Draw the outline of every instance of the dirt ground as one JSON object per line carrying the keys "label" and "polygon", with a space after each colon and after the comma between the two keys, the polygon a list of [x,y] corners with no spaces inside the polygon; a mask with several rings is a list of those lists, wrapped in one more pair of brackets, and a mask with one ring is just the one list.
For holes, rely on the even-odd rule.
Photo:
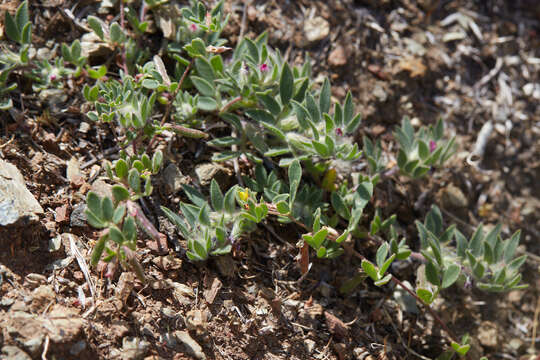
{"label": "dirt ground", "polygon": [[[161,255],[141,238],[139,254],[150,284],[144,287],[129,273],[119,274],[107,280],[92,268],[87,274],[84,264],[99,233],[80,219],[86,191],[107,191],[100,156],[113,160],[116,152],[109,128],[90,123],[78,84],[73,83],[60,103],[45,102],[21,84],[20,96],[13,96],[15,112],[0,112],[0,158],[15,165],[44,211],[37,225],[0,230],[0,359],[417,359],[436,358],[449,346],[443,330],[420,306],[416,313],[404,311],[397,301],[394,286],[378,288],[365,281],[345,295],[338,290],[360,272],[360,260],[346,254],[334,261],[315,260],[310,273],[303,279],[295,259],[300,229],[272,223],[249,235],[234,254],[199,263],[188,261],[182,248],[185,244],[159,210],[159,206],[177,203],[181,193],[167,197],[162,174],[156,177],[154,194],[145,204],[150,218],[170,237],[170,253]],[[536,0],[490,1],[441,0],[247,1],[229,0],[225,7],[231,16],[225,35],[233,46],[242,30],[249,38],[268,30],[270,44],[280,49],[290,62],[301,63],[309,53],[315,78],[331,77],[334,98],[342,100],[350,89],[363,119],[357,138],[360,143],[364,134],[381,141],[386,154],[396,148],[391,132],[406,114],[416,126],[445,119],[448,133],[457,135],[458,151],[447,166],[425,179],[410,182],[397,176],[382,181],[375,190],[376,207],[381,208],[385,217],[396,213],[399,225],[408,232],[410,248],[419,248],[413,221],[423,218],[432,203],[439,205],[447,222],[454,222],[467,235],[480,223],[491,226],[502,222],[504,235],[522,229],[521,252],[529,255],[523,274],[528,290],[497,294],[451,288],[432,306],[456,336],[470,334],[473,343],[468,359],[540,359],[536,326],[540,300],[538,291],[540,262],[540,4]],[[84,34],[61,14],[61,9],[72,9],[76,1],[46,0],[30,2],[36,47],[53,50],[55,43],[70,42]],[[212,156],[208,149],[194,157],[195,140],[176,140],[169,162],[175,162],[185,175]],[[482,128],[489,122],[493,125],[480,161],[470,158]],[[414,284],[417,263],[409,261],[391,268],[395,275]],[[83,18],[97,12],[100,2],[85,1],[74,14]],[[378,244],[357,242],[356,251],[372,257]],[[15,1],[1,1],[0,10],[10,9]],[[118,9],[111,8],[103,16],[115,17]],[[75,182],[68,169],[79,169]]]}

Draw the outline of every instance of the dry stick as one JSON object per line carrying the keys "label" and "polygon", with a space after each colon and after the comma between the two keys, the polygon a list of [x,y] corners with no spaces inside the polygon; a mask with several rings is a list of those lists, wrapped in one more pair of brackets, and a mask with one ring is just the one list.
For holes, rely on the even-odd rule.
{"label": "dry stick", "polygon": [[[191,69],[193,62],[193,58],[185,70],[176,89],[171,98],[167,107],[166,111],[163,116],[161,121],[160,126],[163,126],[170,114],[173,103],[173,102],[181,88],[183,83],[186,79],[187,75]],[[157,134],[154,134],[148,145],[147,150],[150,150],[156,138]]]}

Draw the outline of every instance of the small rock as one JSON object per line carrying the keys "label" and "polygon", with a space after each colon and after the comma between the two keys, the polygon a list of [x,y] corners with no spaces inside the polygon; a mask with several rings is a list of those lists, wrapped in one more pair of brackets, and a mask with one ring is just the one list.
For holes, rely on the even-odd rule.
{"label": "small rock", "polygon": [[3,347],[2,347],[0,355],[1,359],[22,360],[30,360],[32,359],[27,353],[15,346],[11,346],[7,345]]}
{"label": "small rock", "polygon": [[178,257],[167,255],[169,256],[156,256],[156,257],[152,259],[153,264],[155,265],[162,270],[166,271],[177,270],[181,268],[183,263],[181,259],[177,258]]}
{"label": "small rock", "polygon": [[181,304],[182,305],[186,305],[192,303],[191,299],[195,298],[195,295],[192,288],[191,287],[184,284],[178,283],[174,283],[173,296],[177,302]]}
{"label": "small rock", "polygon": [[488,321],[483,321],[479,328],[477,338],[482,346],[490,348],[495,348],[498,344],[498,332],[497,328],[495,324]]}
{"label": "small rock", "polygon": [[84,323],[82,318],[79,315],[77,310],[73,308],[69,308],[58,304],[52,306],[52,308],[47,317],[42,320],[43,324],[42,326],[48,330],[50,340],[56,343],[65,343],[70,342],[77,338],[82,331]]}
{"label": "small rock", "polygon": [[218,183],[223,185],[227,183],[229,175],[226,168],[218,164],[214,163],[203,163],[196,166],[194,171],[199,184],[202,186],[206,186],[210,184],[211,180],[215,178]]}
{"label": "small rock", "polygon": [[348,333],[348,329],[347,325],[343,323],[343,321],[327,311],[324,312],[326,323],[326,324],[330,332],[338,338],[344,338],[346,337]]}
{"label": "small rock", "polygon": [[58,109],[60,105],[65,103],[68,99],[68,95],[66,93],[64,89],[56,89],[46,89],[39,92],[39,98],[42,102],[46,102],[49,106],[55,110]]}
{"label": "small rock", "polygon": [[81,172],[80,167],[79,161],[74,157],[73,157],[67,162],[66,176],[70,183],[75,186],[80,187],[84,181],[84,178]]}
{"label": "small rock", "polygon": [[164,192],[167,194],[172,194],[176,193],[182,189],[182,184],[189,184],[189,177],[183,175],[179,168],[175,164],[171,163],[164,169],[162,174],[163,178],[163,182]]}
{"label": "small rock", "polygon": [[101,197],[110,197],[112,200],[112,186],[104,181],[100,179],[98,179],[92,183],[91,190],[97,194]]}
{"label": "small rock", "polygon": [[329,24],[326,20],[319,16],[311,19],[306,20],[304,23],[304,33],[306,38],[308,42],[313,43],[321,40],[328,36],[329,32]]}
{"label": "small rock", "polygon": [[328,62],[331,66],[338,67],[343,66],[347,64],[347,55],[344,47],[340,45],[338,45],[335,49],[331,51],[328,57]]}
{"label": "small rock", "polygon": [[308,353],[311,354],[312,354],[314,350],[316,345],[315,341],[314,341],[310,339],[306,339],[305,341],[304,339],[304,344]]}
{"label": "small rock", "polygon": [[76,205],[75,205],[70,216],[70,226],[73,227],[83,227],[87,226],[85,210],[86,210],[86,204],[84,203],[80,203]]}
{"label": "small rock", "polygon": [[205,334],[207,330],[208,322],[208,316],[207,312],[197,309],[193,309],[188,312],[185,317],[185,322],[187,329],[191,331],[195,331],[198,335]]}
{"label": "small rock", "polygon": [[26,274],[24,281],[24,286],[31,289],[37,288],[39,286],[47,283],[47,278],[43,275],[35,273],[31,273],[27,275]]}
{"label": "small rock", "polygon": [[126,303],[128,298],[132,291],[134,286],[135,276],[132,272],[125,272],[120,275],[118,283],[115,289],[115,297],[119,300],[124,304]]}
{"label": "small rock", "polygon": [[15,224],[25,225],[39,221],[39,215],[43,214],[43,210],[38,202],[26,187],[25,181],[21,173],[15,166],[10,163],[0,159],[0,226],[5,226]]}
{"label": "small rock", "polygon": [[442,204],[444,208],[457,209],[462,209],[467,208],[468,204],[468,200],[460,189],[454,185],[451,184],[442,190],[441,198]]}
{"label": "small rock", "polygon": [[201,360],[205,360],[206,356],[202,350],[202,347],[190,336],[188,332],[184,331],[174,331],[174,335],[180,343],[181,342],[185,347],[187,351],[196,358]]}
{"label": "small rock", "polygon": [[81,341],[76,342],[70,349],[69,351],[71,355],[75,356],[79,355],[82,351],[86,349],[86,342],[83,340],[79,340]]}
{"label": "small rock", "polygon": [[88,57],[93,58],[107,58],[111,54],[113,49],[112,46],[107,43],[102,41],[94,32],[84,33],[81,39],[81,56],[88,58]]}
{"label": "small rock", "polygon": [[51,285],[41,285],[32,292],[32,297],[31,308],[33,312],[42,312],[49,304],[55,300],[56,295]]}
{"label": "small rock", "polygon": [[135,359],[139,359],[143,358],[146,354],[149,348],[150,344],[146,341],[136,337],[127,337],[122,340],[123,345],[121,350],[115,349],[111,354],[113,358],[118,359],[128,360]]}

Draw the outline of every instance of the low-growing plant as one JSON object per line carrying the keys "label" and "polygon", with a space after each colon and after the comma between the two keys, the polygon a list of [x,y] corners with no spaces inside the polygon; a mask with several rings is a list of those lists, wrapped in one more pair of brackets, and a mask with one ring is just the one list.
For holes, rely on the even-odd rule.
{"label": "low-growing plant", "polygon": [[[453,224],[444,229],[441,211],[434,205],[423,222],[416,222],[421,253],[413,253],[416,244],[397,234],[395,214],[385,220],[373,205],[375,190],[387,166],[380,142],[363,137],[363,152],[355,139],[362,122],[360,114],[356,114],[351,92],[347,93],[343,103],[333,101],[331,84],[327,78],[317,85],[312,79],[309,57],[301,66],[291,66],[278,51],[267,44],[268,34],[264,33],[254,39],[242,38],[233,50],[220,35],[227,23],[222,0],[209,10],[201,1],[193,1],[181,10],[182,16],[174,19],[175,33],[163,47],[164,52],[148,61],[150,54],[140,43],[149,23],[121,0],[122,16],[120,22],[107,23],[96,16],[88,16],[87,23],[100,40],[112,49],[116,64],[107,63],[89,67],[78,40],[61,46],[61,56],[52,63],[48,61],[34,62],[28,55],[32,40],[27,1],[19,6],[15,17],[5,13],[6,35],[18,44],[18,53],[5,49],[0,56],[0,110],[13,106],[8,92],[17,88],[9,79],[14,70],[30,65],[32,85],[36,91],[63,85],[62,79],[84,76],[87,81],[82,90],[83,97],[93,108],[86,116],[97,124],[117,123],[116,141],[121,149],[117,160],[104,166],[112,185],[112,198],[89,192],[86,199],[88,223],[101,231],[90,260],[94,267],[101,261],[134,269],[141,280],[146,279],[136,254],[139,228],[158,242],[163,238],[136,203],[153,193],[152,177],[159,173],[166,156],[154,146],[162,134],[172,131],[179,136],[199,139],[217,151],[212,156],[213,161],[245,161],[249,168],[242,173],[245,186],[238,184],[223,192],[215,179],[211,181],[207,197],[203,188],[184,185],[183,192],[189,202],[181,201],[176,212],[162,205],[161,210],[187,242],[186,256],[193,262],[228,253],[261,222],[276,221],[297,227],[302,233],[299,243],[301,264],[309,263],[310,249],[318,258],[333,259],[347,252],[361,258],[362,272],[346,287],[348,291],[369,276],[378,287],[392,281],[401,286],[432,312],[430,305],[442,290],[457,284],[464,286],[472,284],[485,291],[505,291],[524,288],[519,270],[526,256],[515,257],[520,232],[503,241],[500,224],[485,235],[481,224],[469,240]],[[445,140],[443,120],[415,131],[407,117],[393,133],[398,144],[397,165],[402,175],[419,180],[432,169],[442,167],[455,151],[455,139]],[[423,262],[418,271],[418,284],[415,291],[406,288],[392,272],[392,264],[413,256]],[[450,348],[445,356],[464,356],[470,347],[467,337],[458,342],[435,314],[450,337]],[[354,241],[367,239],[379,244],[373,262],[353,248]],[[144,0],[144,13],[172,5],[166,1]],[[218,123],[228,125],[214,134],[211,128]],[[351,170],[360,162],[364,162],[364,172]]]}

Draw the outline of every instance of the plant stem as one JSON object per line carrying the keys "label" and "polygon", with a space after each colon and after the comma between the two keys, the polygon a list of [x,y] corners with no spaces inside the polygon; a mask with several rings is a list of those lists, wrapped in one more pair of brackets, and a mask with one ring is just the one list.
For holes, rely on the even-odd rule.
{"label": "plant stem", "polygon": [[[193,58],[190,63],[185,70],[178,84],[178,85],[169,102],[166,110],[163,116],[161,121],[160,126],[163,126],[169,116],[171,111],[172,105],[185,80],[187,76],[187,75],[191,69],[193,62]],[[147,150],[150,150],[156,138],[157,134],[154,134],[147,147]]]}
{"label": "plant stem", "polygon": [[223,107],[219,112],[221,114],[225,112],[233,105],[238,102],[242,100],[242,96],[238,96],[232,100],[224,106]]}

